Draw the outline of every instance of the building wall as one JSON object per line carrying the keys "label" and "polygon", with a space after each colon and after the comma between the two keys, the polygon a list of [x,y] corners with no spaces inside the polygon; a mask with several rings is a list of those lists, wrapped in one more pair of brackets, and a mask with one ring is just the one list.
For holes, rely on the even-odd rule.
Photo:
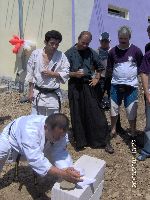
{"label": "building wall", "polygon": [[[118,44],[117,31],[120,26],[126,25],[129,26],[132,30],[132,35],[131,42],[138,46],[139,47],[144,51],[144,47],[145,45],[148,41],[147,31],[146,31],[148,24],[148,16],[150,16],[150,1],[148,0],[118,0],[95,0],[93,5],[93,9],[90,22],[89,23],[89,31],[91,31],[93,35],[93,39],[91,45],[93,48],[97,48],[99,44],[98,40],[99,36],[102,31],[106,31],[110,33],[111,41],[111,46]],[[115,16],[108,15],[108,4],[114,5],[114,6],[122,8],[129,10],[129,20],[125,19]]]}
{"label": "building wall", "polygon": [[77,42],[77,39],[79,35],[82,31],[87,31],[89,27],[89,23],[91,18],[92,12],[94,1],[95,0],[73,0],[75,5],[74,7],[75,11],[75,42]]}
{"label": "building wall", "polygon": [[[69,48],[72,44],[72,7],[71,0],[62,0],[64,1],[56,0],[24,0],[23,9],[23,13],[24,38],[27,40],[31,40],[36,42],[38,48],[43,46],[44,36],[47,31],[53,29],[57,30],[61,32],[63,36],[63,40],[60,45],[59,49],[64,51]],[[0,59],[0,76],[11,76],[15,77],[17,71],[21,64],[18,60],[16,64],[16,55],[12,53],[12,47],[9,42],[13,35],[19,35],[18,4],[18,0],[1,0],[0,3],[1,12],[0,13],[0,33],[1,37],[0,44],[1,48]]]}
{"label": "building wall", "polygon": [[[131,27],[132,31],[132,35],[131,42],[138,46],[143,50],[145,45],[148,41],[148,38],[146,30],[148,24],[147,20],[150,15],[149,11],[150,9],[150,1],[148,0],[138,0],[77,0],[62,0],[64,1],[56,0],[24,0],[23,11],[24,9],[24,18],[23,22],[24,30],[24,38],[30,40],[37,42],[37,48],[43,47],[44,34],[49,30],[55,29],[60,31],[63,36],[63,40],[59,48],[60,50],[64,51],[68,49],[71,45],[77,41],[78,36],[82,30],[88,30],[92,32],[93,38],[91,46],[96,49],[99,45],[99,37],[101,32],[106,31],[110,33],[111,41],[111,46],[115,46],[118,42],[117,35],[117,31],[119,27],[123,25],[127,25]],[[0,3],[1,10],[0,15],[0,29],[1,37],[0,44],[1,48],[0,59],[0,76],[11,76],[15,77],[15,75],[18,69],[21,68],[21,64],[20,60],[12,52],[12,47],[8,42],[14,34],[19,35],[18,4],[18,0],[1,0]],[[113,16],[108,15],[108,4],[110,4],[121,8],[125,8],[129,10],[129,20]]]}

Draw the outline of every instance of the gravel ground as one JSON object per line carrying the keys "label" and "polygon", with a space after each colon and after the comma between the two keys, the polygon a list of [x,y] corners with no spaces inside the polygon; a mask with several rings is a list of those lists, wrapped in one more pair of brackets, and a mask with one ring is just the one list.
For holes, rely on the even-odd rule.
{"label": "gravel ground", "polygon": [[[137,162],[133,164],[136,169],[136,181],[134,181],[136,184],[136,188],[132,188],[132,176],[133,170],[132,166],[134,157],[130,149],[130,142],[125,140],[119,135],[111,141],[113,145],[116,152],[112,155],[107,154],[103,149],[93,149],[87,148],[83,151],[79,152],[76,152],[71,144],[70,144],[68,148],[71,153],[73,157],[74,161],[84,154],[96,157],[105,160],[107,164],[105,174],[105,180],[103,193],[102,200],[150,200],[150,159],[148,159],[144,162]],[[38,178],[38,185],[34,187],[33,180],[33,175],[31,170],[25,162],[21,162],[19,169],[19,182],[13,182],[14,164],[6,164],[1,174],[0,183],[0,200],[46,200],[50,199],[50,192],[55,180],[50,177],[42,178]],[[9,116],[13,119],[18,117],[22,115],[26,115],[30,113],[30,104],[27,103],[23,104],[19,104],[20,95],[14,92],[10,93],[9,92],[0,94],[0,117]],[[144,109],[144,102],[142,97],[140,95],[139,100],[138,116],[137,123],[137,127],[139,138],[143,135],[142,132],[144,128],[145,124]],[[124,129],[128,129],[128,125],[125,113],[123,109],[121,109],[121,122]],[[66,101],[63,105],[63,112],[69,116],[68,104]],[[10,121],[6,119],[0,126],[1,131],[5,125]],[[109,113],[107,112],[106,114],[109,122]]]}

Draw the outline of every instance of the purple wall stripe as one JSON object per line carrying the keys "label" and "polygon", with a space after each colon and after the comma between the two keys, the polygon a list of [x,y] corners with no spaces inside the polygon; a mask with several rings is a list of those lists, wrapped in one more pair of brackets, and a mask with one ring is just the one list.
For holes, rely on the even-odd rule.
{"label": "purple wall stripe", "polygon": [[72,0],[72,45],[76,44],[75,43],[75,2],[74,1],[76,0]]}

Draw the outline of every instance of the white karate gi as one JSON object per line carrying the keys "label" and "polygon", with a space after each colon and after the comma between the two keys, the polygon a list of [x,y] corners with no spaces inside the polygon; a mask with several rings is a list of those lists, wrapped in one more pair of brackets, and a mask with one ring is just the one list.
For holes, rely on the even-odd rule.
{"label": "white karate gi", "polygon": [[[57,95],[54,93],[44,94],[40,94],[38,98],[38,108],[39,114],[45,115],[49,115],[51,114],[59,111],[59,108],[58,95],[62,98],[61,96],[60,83],[64,83],[68,80],[69,76],[69,69],[70,65],[65,54],[60,51],[56,50],[51,60],[47,66],[45,66],[43,58],[43,53],[44,53],[43,49],[38,49],[34,51],[33,51],[28,61],[27,67],[27,71],[26,82],[30,82],[36,84],[37,86],[42,88],[57,89]],[[53,78],[42,75],[42,71],[47,68],[47,69],[51,70],[55,65],[55,69],[54,71],[59,73],[61,78]],[[36,101],[34,100],[32,108],[32,114],[37,114],[37,112]],[[38,90],[34,89],[34,98],[36,99],[37,96],[39,92]]]}
{"label": "white karate gi", "polygon": [[44,127],[46,116],[38,115],[29,115],[27,116],[23,116],[15,120],[15,121],[11,127],[10,135],[8,134],[9,130],[9,128],[12,123],[8,124],[0,135],[0,173],[2,169],[2,168],[9,156],[9,154],[11,150],[12,149],[24,156],[25,156],[29,164],[35,172],[42,176],[45,176],[52,166],[54,165],[59,168],[66,168],[72,166],[72,161],[71,157],[66,149],[66,137],[62,138],[58,141],[51,144],[48,140],[45,145],[45,134]]}

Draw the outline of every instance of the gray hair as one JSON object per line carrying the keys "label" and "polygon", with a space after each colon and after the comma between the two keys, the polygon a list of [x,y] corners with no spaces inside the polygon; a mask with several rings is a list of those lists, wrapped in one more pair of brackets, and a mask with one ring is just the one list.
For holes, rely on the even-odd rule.
{"label": "gray hair", "polygon": [[123,26],[119,28],[118,33],[118,38],[119,36],[125,34],[123,35],[128,35],[130,40],[131,36],[131,29],[127,26]]}

